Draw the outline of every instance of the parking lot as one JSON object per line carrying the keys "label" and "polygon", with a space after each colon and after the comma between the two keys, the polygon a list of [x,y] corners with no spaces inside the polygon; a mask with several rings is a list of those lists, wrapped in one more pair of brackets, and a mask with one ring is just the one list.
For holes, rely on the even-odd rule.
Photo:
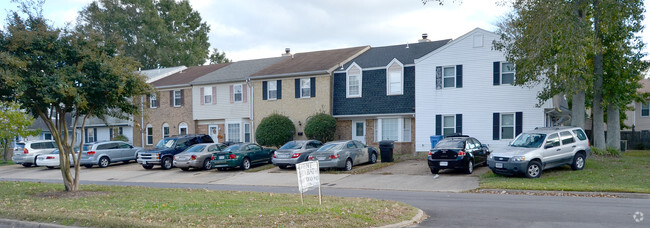
{"label": "parking lot", "polygon": [[[138,164],[133,162],[126,164],[120,163],[112,164],[106,168],[81,168],[81,181],[106,181],[152,183],[176,183],[199,184],[232,185],[267,186],[297,187],[297,178],[295,169],[280,169],[275,167],[254,172],[246,172],[235,169],[226,171],[219,171],[215,170],[203,171],[198,170],[182,171],[176,168],[169,170],[163,170],[158,166],[151,170],[144,169]],[[474,174],[468,175],[453,171],[442,171],[438,177],[430,173],[425,161],[417,160],[405,160],[386,167],[363,174],[350,174],[346,173],[334,174],[327,172],[320,175],[322,187],[327,188],[369,189],[382,190],[427,191],[458,192],[471,190],[478,188],[478,175],[487,171],[487,167],[477,167]],[[61,180],[61,172],[57,169],[48,169],[44,167],[32,167],[26,168],[19,165],[0,166],[0,180]]]}

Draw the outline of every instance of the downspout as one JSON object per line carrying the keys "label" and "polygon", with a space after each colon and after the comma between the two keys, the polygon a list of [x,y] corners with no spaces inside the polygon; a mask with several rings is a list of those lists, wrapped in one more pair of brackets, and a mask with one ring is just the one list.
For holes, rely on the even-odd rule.
{"label": "downspout", "polygon": [[141,147],[144,147],[145,143],[144,142],[145,139],[144,138],[143,126],[144,122],[144,96],[141,96],[141,101],[140,105],[141,109],[141,121],[140,125],[141,143]]}
{"label": "downspout", "polygon": [[254,131],[253,129],[255,129],[254,124],[254,104],[253,106],[254,100],[254,89],[250,80],[250,78],[246,78],[246,83],[249,88],[250,93],[251,95],[249,100],[250,102],[249,115],[251,123],[250,124],[250,141],[256,143]]}

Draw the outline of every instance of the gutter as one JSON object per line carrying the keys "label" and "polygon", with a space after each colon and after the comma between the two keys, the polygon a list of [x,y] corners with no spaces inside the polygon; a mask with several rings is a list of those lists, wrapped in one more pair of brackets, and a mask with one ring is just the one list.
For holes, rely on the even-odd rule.
{"label": "gutter", "polygon": [[275,78],[282,77],[301,76],[306,76],[322,74],[328,74],[329,76],[329,71],[325,70],[317,70],[319,71],[300,72],[292,73],[276,74],[272,75],[256,76],[251,77],[247,78],[250,80],[251,79],[253,80],[258,79]]}
{"label": "gutter", "polygon": [[345,115],[333,115],[333,117],[338,118],[346,118],[365,117],[374,117],[393,116],[410,116],[414,117],[415,115],[415,113],[387,113],[383,114],[363,114]]}
{"label": "gutter", "polygon": [[154,88],[159,89],[166,89],[170,88],[185,87],[191,87],[192,85],[188,83],[184,84],[169,85],[165,86],[157,86]]}

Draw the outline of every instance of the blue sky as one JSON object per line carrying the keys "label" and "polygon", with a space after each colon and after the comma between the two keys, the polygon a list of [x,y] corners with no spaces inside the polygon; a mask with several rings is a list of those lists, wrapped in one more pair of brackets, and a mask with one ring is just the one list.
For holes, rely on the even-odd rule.
{"label": "blue sky", "polygon": [[[294,0],[272,1],[238,0],[189,0],[193,7],[212,28],[209,35],[211,46],[225,52],[228,58],[239,60],[279,56],[287,46],[292,49],[292,53],[367,45],[380,46],[417,42],[423,32],[428,34],[431,40],[456,38],[477,27],[494,31],[496,22],[507,11],[506,7],[496,5],[502,0],[468,0],[456,1],[448,0],[445,7],[432,3],[423,6],[420,0],[332,0],[312,1]],[[57,26],[64,26],[66,22],[74,22],[78,12],[93,0],[46,0],[43,14]],[[17,9],[10,0],[0,0],[0,18],[4,27],[7,10]],[[646,44],[650,39],[650,28],[646,28],[642,35]],[[649,17],[646,11],[646,25]],[[646,9],[650,6],[646,0]]]}

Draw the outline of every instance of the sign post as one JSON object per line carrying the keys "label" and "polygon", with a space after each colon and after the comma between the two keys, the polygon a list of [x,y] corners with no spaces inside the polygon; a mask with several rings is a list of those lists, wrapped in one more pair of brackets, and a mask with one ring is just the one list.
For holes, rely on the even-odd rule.
{"label": "sign post", "polygon": [[319,165],[318,161],[306,161],[308,162],[303,162],[296,165],[296,168],[298,180],[298,185],[301,196],[301,202],[304,206],[303,193],[310,190],[314,189],[317,187],[318,189],[319,205],[322,204],[322,199],[320,185],[319,169]]}

